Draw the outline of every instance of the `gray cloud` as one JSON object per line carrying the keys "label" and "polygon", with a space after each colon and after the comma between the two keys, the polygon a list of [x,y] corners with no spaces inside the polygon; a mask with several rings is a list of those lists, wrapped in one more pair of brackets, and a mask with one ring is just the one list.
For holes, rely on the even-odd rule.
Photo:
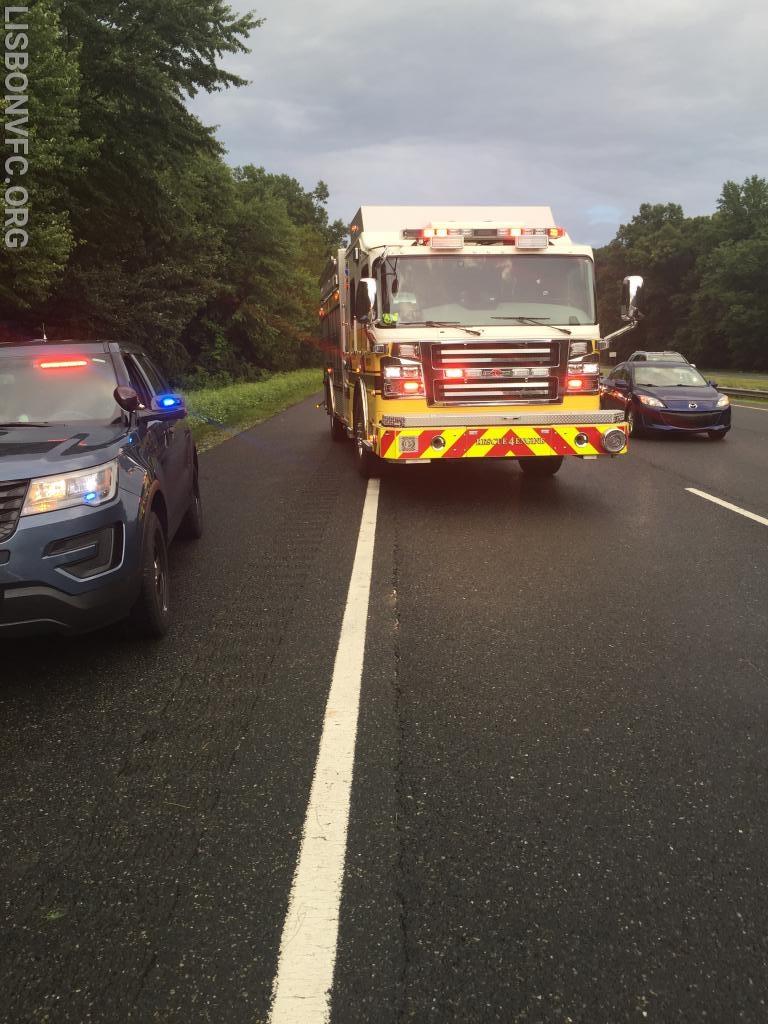
{"label": "gray cloud", "polygon": [[[577,240],[600,245],[645,202],[680,202],[689,214],[711,212],[723,181],[766,172],[768,65],[763,56],[768,14],[755,0],[736,5],[720,0],[647,0],[636,6],[603,0],[473,0],[393,0],[368,8],[337,0],[263,0],[256,13],[268,20],[252,37],[252,52],[229,63],[252,83],[244,89],[199,98],[192,106],[206,122],[218,124],[232,163],[255,163],[296,176],[309,187],[322,177],[331,187],[331,215],[349,219],[361,203],[496,203],[549,205]],[[232,6],[245,11],[249,5],[238,0]]]}

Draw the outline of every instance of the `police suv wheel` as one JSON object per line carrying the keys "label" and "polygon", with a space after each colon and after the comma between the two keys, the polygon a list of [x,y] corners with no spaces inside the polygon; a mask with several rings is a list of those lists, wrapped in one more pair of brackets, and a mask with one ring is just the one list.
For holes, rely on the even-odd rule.
{"label": "police suv wheel", "polygon": [[170,623],[170,583],[168,551],[165,535],[160,521],[154,512],[150,512],[146,524],[141,559],[141,581],[139,595],[129,616],[129,628],[134,635],[144,638],[160,638],[166,634]]}
{"label": "police suv wheel", "polygon": [[187,540],[199,540],[203,534],[203,512],[197,471],[195,471],[194,478],[192,500],[178,531],[178,537]]}

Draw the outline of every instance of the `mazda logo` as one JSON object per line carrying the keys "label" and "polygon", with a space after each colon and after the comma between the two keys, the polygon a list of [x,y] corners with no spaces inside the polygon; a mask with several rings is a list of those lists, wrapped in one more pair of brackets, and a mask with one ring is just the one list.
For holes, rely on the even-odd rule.
{"label": "mazda logo", "polygon": [[689,402],[688,404],[688,408],[691,409],[697,409],[699,405],[695,402]]}

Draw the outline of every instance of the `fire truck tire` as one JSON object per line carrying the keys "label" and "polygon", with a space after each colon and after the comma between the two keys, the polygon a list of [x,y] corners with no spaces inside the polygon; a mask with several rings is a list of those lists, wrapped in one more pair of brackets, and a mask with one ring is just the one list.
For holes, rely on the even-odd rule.
{"label": "fire truck tire", "polygon": [[365,480],[378,476],[380,472],[380,459],[363,443],[364,429],[362,414],[359,401],[355,401],[355,430],[354,435],[356,459],[358,471]]}
{"label": "fire truck tire", "polygon": [[326,383],[325,388],[325,401],[330,423],[330,431],[331,439],[335,442],[341,442],[347,439],[347,434],[345,426],[333,411],[333,406],[331,397],[330,384]]}
{"label": "fire truck tire", "polygon": [[534,477],[547,477],[552,476],[558,472],[561,467],[563,460],[563,456],[530,456],[526,457],[520,457],[518,460],[521,469],[526,475]]}

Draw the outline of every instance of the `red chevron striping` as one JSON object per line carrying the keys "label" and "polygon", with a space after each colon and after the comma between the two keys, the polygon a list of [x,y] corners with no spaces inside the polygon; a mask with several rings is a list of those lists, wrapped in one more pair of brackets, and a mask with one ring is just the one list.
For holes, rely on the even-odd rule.
{"label": "red chevron striping", "polygon": [[442,432],[439,430],[423,430],[416,436],[417,446],[415,451],[402,452],[399,456],[400,459],[418,459],[429,447],[433,438],[439,435]]}
{"label": "red chevron striping", "polygon": [[604,451],[602,444],[602,434],[598,428],[589,426],[581,428],[588,437],[590,443],[599,453]]}
{"label": "red chevron striping", "polygon": [[[520,446],[517,442],[513,447],[507,443],[511,438],[515,438],[516,434],[512,429],[508,429],[502,436],[488,451],[485,457],[490,458],[505,457],[517,451]],[[529,450],[526,445],[524,455]]]}
{"label": "red chevron striping", "polygon": [[542,433],[542,429],[536,429],[536,433],[555,451],[557,455],[573,455],[574,451],[565,438],[555,430],[551,430],[547,433]]}
{"label": "red chevron striping", "polygon": [[385,457],[396,439],[396,433],[391,430],[385,430],[381,436],[380,449],[379,453],[381,457]]}
{"label": "red chevron striping", "polygon": [[479,432],[472,434],[466,429],[446,451],[442,458],[460,458],[476,443],[479,438],[485,434],[485,431]]}

